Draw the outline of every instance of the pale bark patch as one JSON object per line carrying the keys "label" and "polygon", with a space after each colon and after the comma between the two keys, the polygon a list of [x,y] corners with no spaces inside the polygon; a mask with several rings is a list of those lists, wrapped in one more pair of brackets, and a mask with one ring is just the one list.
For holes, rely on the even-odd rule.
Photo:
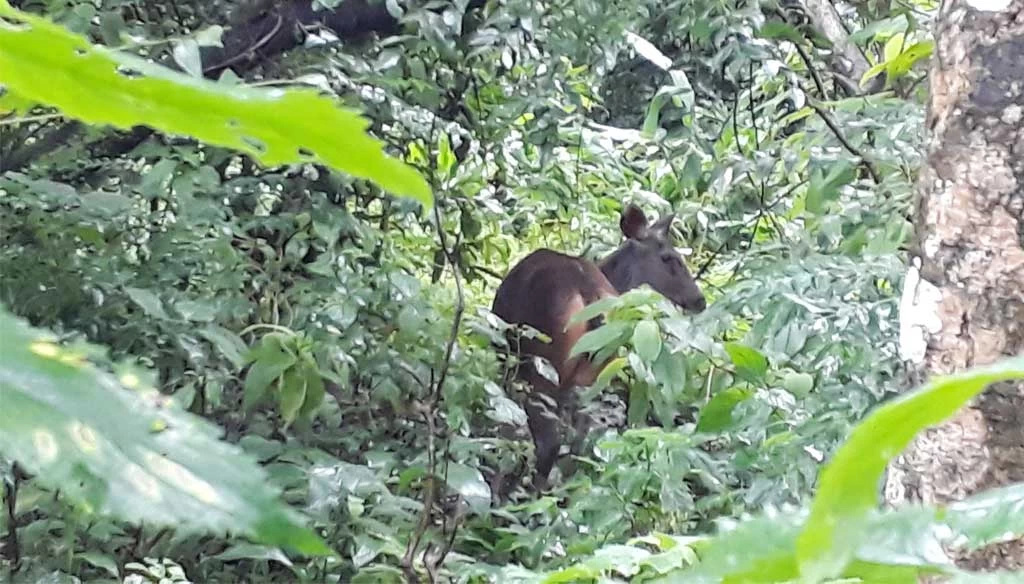
{"label": "pale bark patch", "polygon": [[1011,0],[965,0],[968,5],[977,10],[982,11],[1002,11],[1007,9],[1011,5]]}
{"label": "pale bark patch", "polygon": [[927,347],[927,340],[930,335],[938,333],[942,327],[942,321],[939,314],[938,307],[942,295],[938,288],[929,282],[921,279],[919,268],[921,261],[915,257],[904,279],[904,287],[900,305],[899,328],[899,353],[902,359],[917,364],[923,363]]}

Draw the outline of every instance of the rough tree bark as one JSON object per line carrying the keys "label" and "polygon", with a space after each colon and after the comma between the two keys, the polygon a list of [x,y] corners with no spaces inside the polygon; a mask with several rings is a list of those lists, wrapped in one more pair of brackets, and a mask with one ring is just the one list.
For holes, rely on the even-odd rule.
{"label": "rough tree bark", "polygon": [[[1024,70],[1024,0],[943,0],[936,23],[936,45],[930,73],[930,99],[927,118],[929,136],[927,161],[919,179],[915,214],[916,250],[907,275],[901,309],[901,353],[920,379],[994,362],[1024,352]],[[943,504],[986,489],[1024,480],[1024,383],[993,385],[949,422],[925,432],[890,466],[884,496],[890,504],[906,501]],[[962,568],[986,570],[1024,568],[1024,539],[1000,543],[972,553],[949,549],[950,555]]]}

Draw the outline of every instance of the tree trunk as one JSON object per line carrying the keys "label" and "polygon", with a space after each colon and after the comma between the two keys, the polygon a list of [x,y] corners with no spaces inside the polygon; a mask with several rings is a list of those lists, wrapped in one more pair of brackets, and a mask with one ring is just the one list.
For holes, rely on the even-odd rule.
{"label": "tree trunk", "polygon": [[[943,0],[936,24],[936,46],[931,68],[927,126],[929,131],[928,156],[919,180],[915,213],[916,250],[907,275],[901,308],[901,353],[919,380],[993,362],[1024,352],[1024,68],[1024,0]],[[890,466],[885,488],[886,502],[912,501],[941,504],[1008,483],[1024,481],[1024,383],[994,385],[947,423],[925,432]],[[1024,540],[1013,540],[970,553],[950,549],[959,566],[970,569],[1024,568]]]}

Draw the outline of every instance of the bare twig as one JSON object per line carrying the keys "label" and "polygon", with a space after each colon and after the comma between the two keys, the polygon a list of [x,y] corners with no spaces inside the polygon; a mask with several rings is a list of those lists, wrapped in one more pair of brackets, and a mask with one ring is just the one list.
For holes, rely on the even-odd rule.
{"label": "bare twig", "polygon": [[808,100],[808,103],[818,114],[833,133],[842,146],[851,154],[857,157],[861,160],[861,165],[865,168],[872,178],[876,185],[881,183],[881,177],[867,156],[856,147],[851,144],[828,112],[823,108],[812,98]]}
{"label": "bare twig", "polygon": [[400,563],[408,582],[415,583],[420,581],[413,565],[414,558],[429,524],[432,511],[436,502],[438,488],[436,474],[432,471],[436,468],[435,441],[435,428],[433,408],[417,402],[413,407],[419,410],[428,428],[428,474],[426,480],[427,484],[424,505],[415,529],[407,545],[406,551]]}
{"label": "bare twig", "polygon": [[461,271],[454,257],[454,253],[447,248],[447,238],[441,220],[439,204],[435,203],[434,208],[434,216],[442,249],[448,263],[452,268],[456,286],[456,304],[454,308],[453,320],[438,380],[434,388],[434,404],[439,403],[442,389],[450,367],[451,358],[460,328],[464,312],[464,292],[462,282]]}
{"label": "bare twig", "polygon": [[[754,93],[754,83],[753,60],[748,65],[748,89],[749,93],[748,106],[749,112],[751,116],[751,125],[754,134],[755,152],[760,149],[760,141],[757,123],[757,117],[755,112]],[[762,194],[763,192],[764,184],[762,179]]]}
{"label": "bare twig", "polygon": [[[810,56],[799,42],[792,42],[811,76],[820,95],[824,99],[830,99],[824,84],[817,69],[812,63]],[[775,12],[782,21],[789,24],[789,20],[786,16],[784,10],[775,10]]]}
{"label": "bare twig", "polygon": [[[695,274],[695,279],[701,279],[707,270],[718,256],[734,239],[742,230],[750,224],[749,220],[748,222],[736,228],[734,232],[720,245],[715,250],[712,254]],[[764,211],[770,210],[787,197],[794,191],[808,181],[805,179],[793,185],[769,204],[759,209],[759,213],[755,218],[755,223],[758,223],[761,218]]]}
{"label": "bare twig", "polygon": [[10,564],[12,572],[17,570],[20,564],[21,558],[16,519],[16,502],[19,483],[18,468],[15,464],[10,482],[5,482],[4,487],[4,497],[6,504],[7,542],[5,548],[6,555]]}
{"label": "bare twig", "polygon": [[[444,355],[435,380],[435,370],[431,370],[431,396],[428,402],[417,406],[427,426],[428,434],[428,469],[427,488],[423,507],[415,530],[407,545],[401,564],[407,579],[411,582],[419,581],[413,566],[413,562],[423,537],[430,524],[430,519],[437,502],[440,490],[435,437],[437,432],[435,416],[435,412],[443,397],[443,388],[450,368],[451,360],[463,318],[465,301],[461,270],[453,249],[449,247],[447,234],[444,228],[440,209],[443,202],[435,193],[433,216],[437,231],[440,248],[446,262],[452,269],[456,286],[456,300],[451,328]],[[436,163],[435,157],[430,158],[430,182],[437,194]],[[426,566],[431,583],[435,580],[438,564],[428,564]],[[431,133],[431,143],[435,141],[437,119],[435,116]],[[447,463],[449,442],[445,434],[445,462]],[[458,238],[455,243],[455,250],[459,244]],[[447,465],[443,474],[447,475]]]}
{"label": "bare twig", "polygon": [[497,272],[489,268],[475,264],[470,266],[473,270],[496,279],[501,280],[505,277]]}

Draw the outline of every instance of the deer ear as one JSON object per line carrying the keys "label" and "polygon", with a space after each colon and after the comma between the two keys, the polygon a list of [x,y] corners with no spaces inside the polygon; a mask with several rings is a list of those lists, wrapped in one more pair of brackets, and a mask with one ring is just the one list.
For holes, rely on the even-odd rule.
{"label": "deer ear", "polygon": [[634,204],[629,204],[623,211],[620,220],[620,229],[625,236],[630,239],[640,239],[646,234],[648,226],[648,219],[642,210]]}
{"label": "deer ear", "polygon": [[675,219],[675,213],[670,213],[667,215],[663,216],[649,227],[648,231],[657,233],[662,238],[667,239],[670,233],[671,227]]}

